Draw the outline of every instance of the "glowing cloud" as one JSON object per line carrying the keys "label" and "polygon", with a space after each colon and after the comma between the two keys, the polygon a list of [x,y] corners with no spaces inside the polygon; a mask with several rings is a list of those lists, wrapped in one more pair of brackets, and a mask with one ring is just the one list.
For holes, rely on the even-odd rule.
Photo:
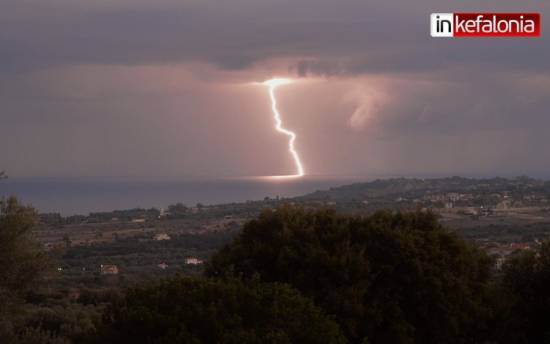
{"label": "glowing cloud", "polygon": [[275,95],[275,89],[279,86],[289,84],[294,81],[290,79],[280,78],[274,78],[265,81],[261,84],[268,86],[271,100],[272,104],[272,111],[274,116],[275,124],[275,129],[279,132],[289,136],[288,148],[291,155],[293,157],[296,168],[296,174],[280,177],[301,177],[305,175],[304,169],[301,162],[299,155],[295,148],[294,143],[296,139],[296,134],[289,130],[282,127],[282,122],[280,114],[277,108],[277,101]]}

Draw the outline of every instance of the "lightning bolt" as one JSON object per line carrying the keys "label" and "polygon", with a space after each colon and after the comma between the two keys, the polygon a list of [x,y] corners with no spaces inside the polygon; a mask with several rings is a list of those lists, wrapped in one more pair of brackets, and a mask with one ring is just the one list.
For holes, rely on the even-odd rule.
{"label": "lightning bolt", "polygon": [[305,175],[304,169],[301,162],[299,155],[295,148],[294,144],[296,139],[296,134],[292,131],[286,129],[282,126],[282,122],[280,114],[277,108],[277,101],[275,95],[275,89],[279,86],[289,84],[293,82],[291,79],[277,78],[272,78],[274,79],[267,80],[263,82],[263,85],[268,86],[269,92],[270,97],[272,105],[271,107],[273,114],[275,122],[275,128],[277,131],[286,135],[289,137],[288,148],[289,152],[293,158],[296,168],[296,174],[292,175],[284,176],[285,177],[301,177]]}

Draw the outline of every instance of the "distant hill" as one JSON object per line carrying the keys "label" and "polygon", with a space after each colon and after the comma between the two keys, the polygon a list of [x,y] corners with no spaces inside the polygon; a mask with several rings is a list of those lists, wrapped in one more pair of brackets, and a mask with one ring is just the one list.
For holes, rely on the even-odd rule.
{"label": "distant hill", "polygon": [[328,190],[318,191],[295,198],[296,201],[311,202],[351,202],[375,200],[380,201],[384,200],[394,202],[398,200],[418,200],[437,195],[466,194],[475,199],[484,199],[492,195],[496,197],[506,197],[518,201],[524,199],[527,195],[537,198],[543,198],[550,197],[550,182],[527,177],[478,179],[458,177],[450,177],[448,178],[422,179],[412,178],[397,178],[371,181],[373,182],[358,183],[332,188]]}

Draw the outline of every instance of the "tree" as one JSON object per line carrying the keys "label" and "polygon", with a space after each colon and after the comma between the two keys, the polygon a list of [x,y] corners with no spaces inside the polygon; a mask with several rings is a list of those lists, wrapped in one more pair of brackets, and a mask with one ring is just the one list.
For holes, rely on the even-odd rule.
{"label": "tree", "polygon": [[47,257],[38,247],[30,235],[31,230],[35,222],[36,213],[33,208],[20,205],[14,196],[0,202],[0,327],[0,335],[10,331],[11,321],[25,293],[31,289],[40,278],[49,265]]}
{"label": "tree", "polygon": [[207,276],[223,276],[227,274],[240,274],[246,279],[258,275],[263,281],[288,283],[310,297],[329,314],[335,316],[350,341],[359,343],[367,337],[370,343],[461,343],[482,330],[489,310],[484,304],[491,261],[483,252],[469,245],[442,227],[433,213],[420,211],[409,213],[379,212],[367,218],[339,215],[332,210],[308,210],[298,207],[285,206],[273,211],[264,211],[258,219],[247,223],[239,237],[213,257],[206,271]]}
{"label": "tree", "polygon": [[64,234],[62,238],[63,242],[65,243],[65,247],[70,249],[72,242],[70,238],[69,234]]}
{"label": "tree", "polygon": [[498,314],[500,317],[496,319],[496,340],[500,343],[550,343],[550,329],[548,325],[548,314],[550,314],[550,242],[545,242],[537,251],[525,251],[517,253],[504,264],[502,276],[500,283],[499,303],[500,307]]}
{"label": "tree", "polygon": [[344,343],[345,339],[340,332],[337,324],[330,320],[308,299],[303,297],[295,290],[282,284],[264,284],[254,280],[246,284],[236,279],[223,279],[218,280],[177,276],[148,286],[134,288],[127,291],[125,297],[108,308],[105,317],[105,326],[100,332],[95,342],[149,343]]}
{"label": "tree", "polygon": [[168,207],[168,211],[172,214],[183,214],[187,213],[188,209],[183,203],[179,202],[171,206],[170,204]]}

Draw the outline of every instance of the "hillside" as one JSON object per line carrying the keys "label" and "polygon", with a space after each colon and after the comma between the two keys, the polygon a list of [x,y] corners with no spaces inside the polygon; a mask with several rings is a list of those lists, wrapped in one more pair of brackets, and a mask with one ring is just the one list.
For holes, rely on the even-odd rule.
{"label": "hillside", "polygon": [[463,203],[464,206],[474,206],[479,205],[494,206],[506,199],[516,204],[532,205],[534,203],[544,203],[550,195],[550,182],[524,177],[509,179],[503,178],[477,179],[456,177],[448,178],[426,179],[393,178],[363,183],[357,183],[315,192],[295,198],[296,201],[309,202],[372,202],[387,205],[396,202],[411,202],[415,203],[436,202],[444,202],[449,201]]}

